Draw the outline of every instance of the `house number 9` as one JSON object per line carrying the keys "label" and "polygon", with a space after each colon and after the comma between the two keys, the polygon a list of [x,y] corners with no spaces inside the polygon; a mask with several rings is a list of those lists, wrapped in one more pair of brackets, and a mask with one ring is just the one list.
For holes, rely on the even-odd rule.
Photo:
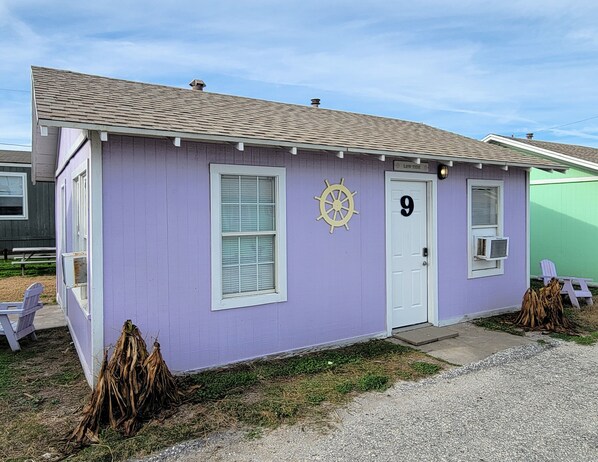
{"label": "house number 9", "polygon": [[403,195],[400,200],[400,204],[402,208],[401,213],[403,216],[408,217],[413,213],[414,207],[414,203],[412,197],[407,195]]}

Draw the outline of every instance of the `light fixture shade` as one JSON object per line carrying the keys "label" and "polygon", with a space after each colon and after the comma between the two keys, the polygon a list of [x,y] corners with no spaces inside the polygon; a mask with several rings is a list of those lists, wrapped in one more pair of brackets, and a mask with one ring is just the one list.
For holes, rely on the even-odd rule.
{"label": "light fixture shade", "polygon": [[449,168],[448,166],[443,164],[439,164],[438,166],[438,170],[437,174],[439,179],[442,180],[446,179],[448,176],[449,172]]}

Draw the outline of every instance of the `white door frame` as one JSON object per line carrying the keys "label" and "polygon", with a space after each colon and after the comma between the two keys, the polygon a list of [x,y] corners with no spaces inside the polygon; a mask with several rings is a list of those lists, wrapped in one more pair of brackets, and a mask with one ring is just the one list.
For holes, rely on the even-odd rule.
{"label": "white door frame", "polygon": [[437,240],[437,178],[435,174],[386,171],[385,176],[385,223],[386,285],[386,302],[387,310],[386,323],[388,336],[392,335],[392,302],[391,291],[392,283],[389,269],[391,268],[390,254],[391,245],[390,194],[391,181],[418,181],[425,182],[427,186],[427,212],[428,234],[427,238],[429,255],[428,260],[428,322],[434,325],[438,325],[438,260],[437,255],[438,251]]}

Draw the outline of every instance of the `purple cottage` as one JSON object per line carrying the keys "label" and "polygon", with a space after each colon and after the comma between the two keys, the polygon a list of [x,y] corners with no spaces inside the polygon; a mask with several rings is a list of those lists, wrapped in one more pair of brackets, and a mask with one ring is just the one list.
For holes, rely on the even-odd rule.
{"label": "purple cottage", "polygon": [[390,336],[394,328],[427,323],[439,326],[517,308],[529,281],[528,168],[556,169],[558,164],[413,122],[205,92],[201,80],[188,89],[152,85],[39,67],[33,67],[33,181],[56,181],[57,294],[88,380],[92,384],[105,349],[114,344],[124,320],[131,319],[149,339],[158,338],[169,367],[180,373],[278,354]]}

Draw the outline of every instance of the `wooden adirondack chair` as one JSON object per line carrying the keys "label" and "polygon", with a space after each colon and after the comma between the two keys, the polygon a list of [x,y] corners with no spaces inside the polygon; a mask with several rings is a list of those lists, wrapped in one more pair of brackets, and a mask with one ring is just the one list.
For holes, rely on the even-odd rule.
{"label": "wooden adirondack chair", "polygon": [[[39,283],[34,283],[26,289],[23,302],[12,302],[0,303],[0,335],[5,335],[12,350],[13,351],[20,351],[20,346],[18,340],[27,336],[31,336],[35,340],[37,339],[33,322],[36,313],[39,309],[43,308],[43,304],[39,300],[40,296],[43,291],[43,285]],[[10,321],[9,315],[19,316],[17,320],[13,322]]]}
{"label": "wooden adirondack chair", "polygon": [[[578,298],[582,299],[589,305],[593,304],[592,295],[586,282],[593,279],[583,278],[558,276],[555,265],[551,260],[545,259],[540,262],[540,263],[544,285],[548,284],[552,278],[558,279],[563,285],[561,292],[561,294],[567,294],[571,302],[575,307],[580,308]],[[574,289],[574,285],[579,285],[579,290]]]}

